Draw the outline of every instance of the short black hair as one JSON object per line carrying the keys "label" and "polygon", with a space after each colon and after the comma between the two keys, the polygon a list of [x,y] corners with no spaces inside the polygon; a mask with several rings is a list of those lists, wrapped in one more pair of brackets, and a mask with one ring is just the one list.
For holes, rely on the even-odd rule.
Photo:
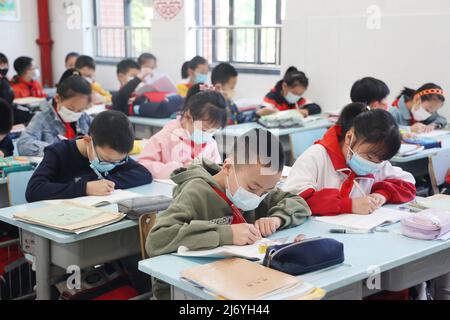
{"label": "short black hair", "polygon": [[13,111],[11,105],[5,100],[1,98],[0,99],[0,134],[4,135],[9,133],[12,129],[14,122],[13,115]]}
{"label": "short black hair", "polygon": [[287,70],[284,76],[283,81],[283,82],[287,84],[288,87],[292,88],[297,86],[301,86],[307,89],[309,85],[309,80],[304,72],[300,71],[296,68],[297,67],[292,66],[287,69]]}
{"label": "short black hair", "polygon": [[337,125],[341,127],[342,131],[341,140],[343,140],[348,131],[350,131],[353,127],[355,118],[357,118],[361,113],[365,112],[370,111],[370,107],[364,103],[352,103],[348,105],[342,110],[342,111],[338,120]]}
{"label": "short black hair", "polygon": [[150,53],[142,53],[138,58],[138,64],[142,66],[146,61],[150,60],[154,60],[156,62],[157,60],[156,56]]}
{"label": "short black hair", "polygon": [[19,76],[24,74],[32,65],[33,61],[33,58],[23,56],[18,58],[14,61],[14,68],[17,73]]}
{"label": "short black hair", "polygon": [[181,113],[185,115],[188,111],[192,117],[194,121],[207,121],[211,123],[218,124],[223,128],[227,125],[228,119],[227,104],[223,95],[218,92],[209,90],[201,91],[197,93],[192,95],[191,95],[185,104],[183,109]]}
{"label": "short black hair", "polygon": [[136,69],[140,70],[141,68],[140,66],[135,60],[131,59],[127,59],[120,61],[117,66],[117,74],[126,74],[131,69]]}
{"label": "short black hair", "polygon": [[195,70],[200,65],[208,64],[208,61],[204,58],[200,56],[195,56],[192,60],[188,61],[185,62],[182,67],[181,72],[182,79],[184,79],[188,78],[189,74],[188,75],[188,70]]}
{"label": "short black hair", "polygon": [[67,54],[65,58],[65,63],[67,63],[70,58],[76,57],[76,58],[80,57],[80,54],[76,52],[71,52]]}
{"label": "short black hair", "polygon": [[78,95],[84,95],[88,97],[90,102],[91,100],[92,90],[92,86],[87,80],[82,77],[78,75],[72,75],[63,80],[57,87],[57,93],[62,100],[66,100],[74,97]]}
{"label": "short black hair", "polygon": [[228,83],[231,79],[238,77],[238,73],[235,67],[228,63],[221,63],[215,67],[212,72],[211,79],[213,85],[220,84],[224,85]]}
{"label": "short black hair", "polygon": [[[133,127],[127,116],[121,112],[112,110],[103,112],[96,116],[91,125],[90,130],[90,135],[92,138],[95,145],[99,147],[108,147],[119,153],[128,154],[132,151],[134,145],[135,137]],[[114,127],[114,131],[110,129]]]}
{"label": "short black hair", "polygon": [[0,53],[0,63],[5,64],[9,64],[8,58],[2,53]]}
{"label": "short black hair", "polygon": [[76,61],[75,68],[79,70],[83,68],[84,67],[95,70],[96,69],[96,65],[95,60],[91,57],[86,55],[82,55],[78,57]]}
{"label": "short black hair", "polygon": [[386,98],[390,93],[389,87],[386,84],[386,83],[378,79],[371,77],[366,77],[355,82],[351,90],[351,98],[352,102],[360,102],[369,105],[375,102],[379,102]]}
{"label": "short black hair", "polygon": [[382,160],[389,160],[395,156],[400,149],[401,143],[401,136],[399,128],[393,116],[387,111],[379,109],[376,109],[361,113],[353,120],[353,127],[356,139],[359,143],[366,143],[373,144],[374,146],[372,151]]}
{"label": "short black hair", "polygon": [[286,160],[284,149],[279,139],[269,131],[262,129],[253,129],[236,139],[230,157],[232,157],[235,165],[242,165],[259,164],[265,168],[270,168],[274,171],[281,172],[285,166]]}

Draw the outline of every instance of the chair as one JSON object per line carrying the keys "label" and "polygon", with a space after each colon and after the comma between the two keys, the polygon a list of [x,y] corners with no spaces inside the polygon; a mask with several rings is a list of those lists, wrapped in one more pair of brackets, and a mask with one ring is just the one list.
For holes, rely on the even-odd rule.
{"label": "chair", "polygon": [[157,214],[155,213],[148,213],[150,214],[145,214],[140,217],[139,222],[139,227],[140,243],[142,259],[144,260],[149,259],[149,256],[146,251],[145,246],[148,235],[151,230],[154,226],[156,222],[156,218]]}
{"label": "chair", "polygon": [[295,161],[299,157],[310,147],[317,141],[323,138],[323,137],[327,131],[326,127],[319,129],[291,134],[290,139],[292,158]]}
{"label": "chair", "polygon": [[437,154],[429,158],[429,173],[432,187],[434,194],[439,194],[439,187],[445,184],[445,180],[447,173],[450,168],[450,149],[443,149],[445,150],[440,150]]}
{"label": "chair", "polygon": [[29,181],[33,175],[34,171],[24,171],[22,172],[14,172],[9,174],[7,178],[8,189],[8,193],[10,206],[15,206],[25,204],[27,203],[25,196],[27,186]]}

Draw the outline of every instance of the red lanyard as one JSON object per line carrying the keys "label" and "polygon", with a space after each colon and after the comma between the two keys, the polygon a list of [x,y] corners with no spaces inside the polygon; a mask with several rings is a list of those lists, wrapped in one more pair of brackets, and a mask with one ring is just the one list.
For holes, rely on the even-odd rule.
{"label": "red lanyard", "polygon": [[225,201],[226,201],[231,208],[233,215],[232,225],[239,224],[246,224],[247,222],[243,216],[240,209],[235,206],[229,199],[224,192],[223,192],[215,186],[211,185],[212,189]]}

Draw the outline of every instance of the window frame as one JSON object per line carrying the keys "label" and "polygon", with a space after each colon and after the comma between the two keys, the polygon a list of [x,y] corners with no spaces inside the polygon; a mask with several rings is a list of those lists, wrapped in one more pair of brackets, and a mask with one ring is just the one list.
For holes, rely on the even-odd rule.
{"label": "window frame", "polygon": [[[240,61],[236,58],[236,47],[233,32],[229,32],[228,42],[227,44],[229,61],[223,61],[218,59],[217,50],[217,30],[213,29],[211,33],[212,41],[212,64],[215,65],[224,62],[231,63],[237,65],[239,70],[244,73],[253,73],[264,74],[266,69],[268,74],[280,74],[281,62],[281,35],[280,33],[279,45],[276,49],[275,59],[275,63],[264,63],[262,60],[263,49],[262,29],[266,26],[262,24],[262,19],[263,9],[262,0],[255,0],[255,14],[253,27],[262,27],[256,31],[255,60],[254,62]],[[203,41],[200,30],[206,30],[200,28],[209,27],[221,27],[216,24],[217,18],[217,0],[211,0],[212,14],[211,21],[211,25],[205,25],[203,19],[203,0],[196,0],[195,5],[195,19],[196,27],[194,28],[196,32],[196,51],[198,55],[203,55]],[[282,23],[282,0],[276,0],[276,25],[281,27]],[[234,27],[235,0],[229,0],[229,9],[228,25]]]}

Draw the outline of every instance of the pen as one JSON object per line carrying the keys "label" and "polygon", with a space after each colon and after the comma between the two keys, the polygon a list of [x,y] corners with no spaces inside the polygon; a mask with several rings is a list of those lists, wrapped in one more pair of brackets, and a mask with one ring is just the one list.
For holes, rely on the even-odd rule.
{"label": "pen", "polygon": [[363,195],[363,197],[367,197],[367,195],[362,188],[359,183],[355,180],[354,183],[355,185],[358,189]]}
{"label": "pen", "polygon": [[371,229],[370,231],[364,230],[358,230],[340,229],[332,229],[331,228],[330,233],[335,234],[370,234],[374,232]]}

